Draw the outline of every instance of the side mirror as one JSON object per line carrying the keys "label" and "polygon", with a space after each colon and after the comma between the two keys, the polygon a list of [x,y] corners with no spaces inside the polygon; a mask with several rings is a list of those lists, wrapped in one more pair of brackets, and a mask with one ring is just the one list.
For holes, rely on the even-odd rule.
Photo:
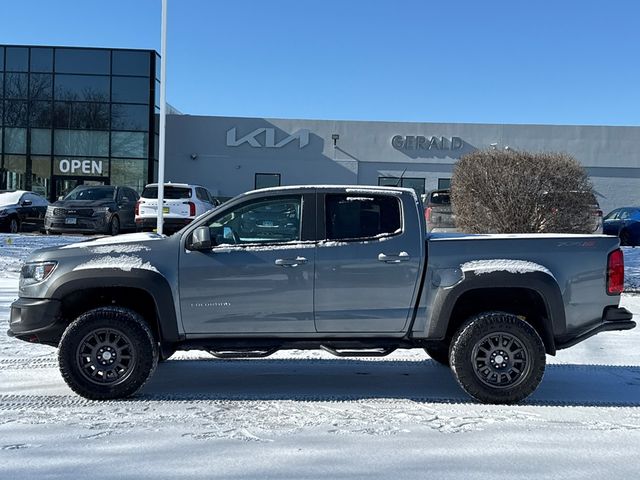
{"label": "side mirror", "polygon": [[64,200],[64,196],[62,195],[58,197],[58,201],[60,201]]}
{"label": "side mirror", "polygon": [[22,205],[23,206],[30,206],[32,205],[32,201],[30,200],[23,200]]}
{"label": "side mirror", "polygon": [[211,238],[210,231],[208,226],[201,226],[197,227],[193,233],[189,249],[193,250],[207,250],[212,248],[212,243]]}

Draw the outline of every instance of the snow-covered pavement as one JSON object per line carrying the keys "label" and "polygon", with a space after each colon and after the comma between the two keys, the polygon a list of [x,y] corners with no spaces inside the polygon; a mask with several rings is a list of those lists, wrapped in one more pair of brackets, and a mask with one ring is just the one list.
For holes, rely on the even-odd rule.
{"label": "snow-covered pavement", "polygon": [[[299,479],[338,478],[416,478],[469,479],[516,475],[520,478],[580,479],[587,478],[637,478],[640,450],[640,330],[604,333],[548,359],[549,365],[541,386],[525,404],[510,407],[472,403],[457,385],[448,369],[432,362],[421,350],[403,351],[381,359],[343,360],[321,352],[287,351],[262,360],[216,360],[203,353],[183,353],[160,365],[153,378],[136,397],[125,401],[91,402],[72,394],[58,374],[54,348],[23,343],[5,336],[9,306],[16,296],[19,267],[33,247],[77,241],[79,237],[0,236],[0,432],[0,480],[88,477],[93,479],[150,478]],[[640,286],[640,249],[626,249],[628,285]],[[622,303],[640,317],[640,296],[625,293]]]}

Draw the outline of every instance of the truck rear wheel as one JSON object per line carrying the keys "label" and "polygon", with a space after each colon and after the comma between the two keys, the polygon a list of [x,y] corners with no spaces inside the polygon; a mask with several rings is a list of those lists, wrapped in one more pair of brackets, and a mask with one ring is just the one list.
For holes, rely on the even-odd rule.
{"label": "truck rear wheel", "polygon": [[531,325],[514,315],[502,312],[486,312],[471,318],[455,334],[450,354],[451,367],[458,383],[470,396],[484,403],[505,404],[513,404],[525,399],[537,388],[543,377],[546,363],[546,357],[544,345],[539,335]]}
{"label": "truck rear wheel", "polygon": [[94,400],[101,400],[123,398],[132,395],[140,389],[154,371],[158,360],[158,347],[148,326],[137,313],[127,309],[115,307],[104,307],[89,311],[80,316],[68,326],[63,335],[59,347],[59,364],[62,377],[72,390],[83,397]]}

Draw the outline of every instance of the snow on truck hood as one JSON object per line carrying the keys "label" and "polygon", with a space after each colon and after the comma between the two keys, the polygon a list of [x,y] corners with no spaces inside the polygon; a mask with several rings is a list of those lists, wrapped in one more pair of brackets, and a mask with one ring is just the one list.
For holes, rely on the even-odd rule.
{"label": "snow on truck hood", "polygon": [[123,248],[122,245],[131,243],[162,239],[168,237],[154,233],[143,232],[139,233],[136,233],[120,235],[116,237],[101,237],[96,239],[78,242],[62,246],[61,249],[80,248],[102,247],[102,252],[94,252],[97,253],[109,253],[109,247],[113,247],[113,252]]}

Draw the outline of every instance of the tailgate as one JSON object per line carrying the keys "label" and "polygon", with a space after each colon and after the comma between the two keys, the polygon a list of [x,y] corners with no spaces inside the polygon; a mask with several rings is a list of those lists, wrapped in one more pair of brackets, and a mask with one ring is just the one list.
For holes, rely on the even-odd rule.
{"label": "tailgate", "polygon": [[[163,214],[166,216],[190,217],[190,210],[189,203],[183,200],[164,200],[163,207]],[[157,200],[141,200],[139,207],[139,216],[156,216],[157,212],[158,204]]]}

